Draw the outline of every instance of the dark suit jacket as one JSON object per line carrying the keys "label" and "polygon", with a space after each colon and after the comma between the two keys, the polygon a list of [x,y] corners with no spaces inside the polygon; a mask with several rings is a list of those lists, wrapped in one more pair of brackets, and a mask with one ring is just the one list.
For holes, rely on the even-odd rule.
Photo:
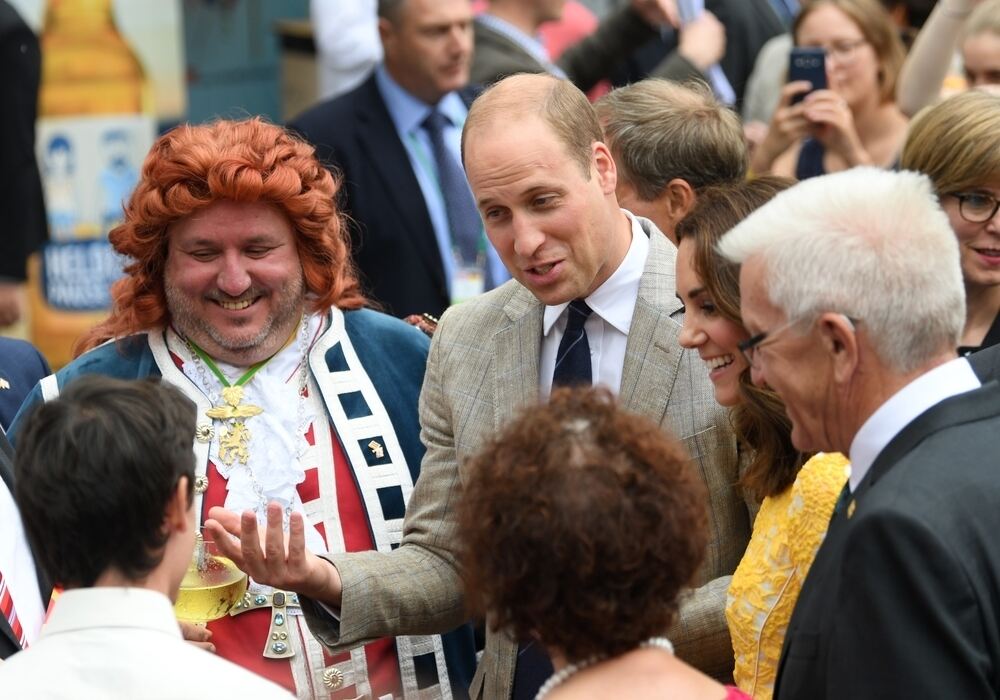
{"label": "dark suit jacket", "polygon": [[991,382],[980,389],[945,400],[910,423],[880,453],[850,502],[836,510],[827,534],[803,586],[787,632],[774,695],[777,700],[924,698],[996,698],[1000,692],[1000,468],[1000,385]]}
{"label": "dark suit jacket", "polygon": [[51,373],[50,369],[43,356],[30,344],[24,341],[0,336],[0,426],[5,430],[9,427],[23,400],[39,380]]}
{"label": "dark suit jacket", "polygon": [[1000,381],[1000,345],[994,345],[968,355],[967,359],[980,381],[984,383],[991,381]]}
{"label": "dark suit jacket", "polygon": [[[353,91],[314,106],[291,121],[288,125],[315,146],[317,155],[327,166],[343,175],[340,204],[353,221],[349,226],[354,259],[363,277],[362,283],[368,295],[383,304],[388,313],[399,316],[425,312],[439,316],[450,303],[443,263],[428,210],[418,181],[380,93],[373,74]],[[468,105],[473,98],[475,90],[460,93]]]}
{"label": "dark suit jacket", "polygon": [[0,0],[0,70],[4,74],[0,84],[0,194],[0,278],[22,280],[26,277],[25,263],[28,255],[38,249],[47,237],[47,225],[41,184],[35,153],[35,132],[40,74],[40,54],[38,39],[8,2]]}
{"label": "dark suit jacket", "polygon": [[[654,30],[633,10],[626,6],[609,15],[591,35],[571,46],[562,54],[556,63],[581,90],[588,90],[601,80],[609,76],[616,66],[625,60],[634,47],[645,42],[654,36]],[[516,73],[546,73],[545,67],[519,45],[482,22],[476,21],[474,25],[475,48],[470,77],[474,83],[489,84]]]}
{"label": "dark suit jacket", "polygon": [[[13,494],[14,490],[13,461],[13,449],[1,430],[0,432],[0,475],[7,489]],[[0,615],[0,659],[4,659],[21,650],[18,641],[6,620]],[[51,589],[39,570],[39,589],[42,595],[43,603],[47,600]],[[0,522],[0,528],[6,525]]]}
{"label": "dark suit jacket", "polygon": [[[784,26],[767,0],[705,0],[705,8],[714,13],[726,29],[726,51],[719,64],[737,95],[737,107],[741,104],[746,83],[760,49],[767,40],[784,32]],[[619,85],[631,83],[649,76],[679,81],[694,79],[709,80],[694,66],[677,53],[677,39],[674,35],[666,38],[657,36],[639,48],[614,77],[614,82]]]}

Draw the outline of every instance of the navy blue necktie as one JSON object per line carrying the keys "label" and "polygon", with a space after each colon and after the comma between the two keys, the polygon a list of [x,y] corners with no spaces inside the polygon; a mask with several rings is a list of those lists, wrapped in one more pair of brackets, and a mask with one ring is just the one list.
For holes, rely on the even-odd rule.
{"label": "navy blue necktie", "polygon": [[453,244],[461,257],[461,263],[465,265],[475,265],[479,259],[482,224],[463,170],[459,163],[446,146],[444,138],[444,129],[451,125],[451,120],[435,108],[422,122],[422,126],[428,134],[437,168],[440,187],[443,196]]}
{"label": "navy blue necktie", "polygon": [[592,368],[589,344],[584,325],[592,310],[582,299],[571,301],[567,310],[568,317],[567,326],[558,348],[553,376],[552,386],[592,385]]}

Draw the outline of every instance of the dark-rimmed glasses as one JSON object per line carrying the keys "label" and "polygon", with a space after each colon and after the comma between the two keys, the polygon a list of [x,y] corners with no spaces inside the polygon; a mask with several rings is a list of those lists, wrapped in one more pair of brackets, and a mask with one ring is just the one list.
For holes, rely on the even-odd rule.
{"label": "dark-rimmed glasses", "polygon": [[[808,319],[798,318],[789,321],[783,324],[776,329],[769,331],[763,331],[737,344],[738,349],[749,366],[756,369],[759,368],[756,362],[758,356],[757,351],[767,339],[772,339],[785,330],[801,323]],[[847,320],[853,329],[859,321],[844,314],[840,314],[843,318]]]}
{"label": "dark-rimmed glasses", "polygon": [[1000,208],[1000,201],[992,195],[984,192],[958,192],[948,194],[958,200],[960,217],[971,223],[984,223],[992,219]]}

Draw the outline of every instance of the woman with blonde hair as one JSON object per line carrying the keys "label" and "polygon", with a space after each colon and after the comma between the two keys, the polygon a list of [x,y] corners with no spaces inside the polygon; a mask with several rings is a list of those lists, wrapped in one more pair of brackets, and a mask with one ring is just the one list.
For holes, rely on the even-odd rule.
{"label": "woman with blonde hair", "polygon": [[907,120],[895,103],[896,80],[904,58],[904,48],[888,13],[878,0],[809,0],[803,6],[792,28],[795,46],[824,48],[827,89],[815,89],[806,81],[793,81],[785,85],[765,139],[755,150],[751,168],[755,174],[770,173],[802,179],[862,165],[893,166],[905,134]]}
{"label": "woman with blonde hair", "polygon": [[[897,89],[897,101],[905,114],[912,116],[922,108],[936,102],[943,92],[955,93],[964,86],[971,88],[1000,85],[1000,0],[943,0],[938,2],[916,39],[900,73]],[[961,74],[953,67],[959,59],[961,64]]]}
{"label": "woman with blonde hair", "polygon": [[743,353],[751,339],[740,318],[739,266],[724,260],[715,250],[721,236],[791,183],[784,178],[765,176],[754,180],[703,190],[690,214],[678,224],[677,292],[686,309],[679,344],[697,351],[705,363],[719,404],[732,408],[732,421],[745,456],[740,485],[748,497],[761,503],[747,549],[732,578],[728,592],[726,610],[735,658],[734,678],[739,688],[757,700],[771,699],[785,632],[800,590],[825,532],[837,497],[846,479],[846,459],[840,454],[803,455],[791,442],[791,424],[776,393],[751,383],[750,364]]}
{"label": "woman with blonde hair", "polygon": [[1000,95],[974,90],[955,96],[919,113],[912,123],[903,151],[901,165],[905,169],[921,172],[930,177],[960,245],[962,269],[966,293],[966,320],[959,352],[964,355],[1000,343],[1000,217],[998,211],[1000,196]]}

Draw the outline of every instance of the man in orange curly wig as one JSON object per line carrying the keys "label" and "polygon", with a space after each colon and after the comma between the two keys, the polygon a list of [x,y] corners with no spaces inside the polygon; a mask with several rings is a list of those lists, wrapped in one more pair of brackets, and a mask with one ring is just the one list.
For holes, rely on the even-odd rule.
{"label": "man in orange curly wig", "polygon": [[[112,289],[112,315],[80,341],[83,354],[59,373],[43,379],[23,407],[54,397],[74,377],[93,372],[127,378],[162,375],[198,405],[196,511],[203,522],[210,508],[238,517],[249,532],[268,522],[305,539],[310,558],[299,580],[282,592],[253,582],[246,600],[230,616],[208,624],[217,653],[295,691],[298,697],[415,697],[427,693],[446,698],[465,694],[474,664],[472,637],[467,627],[443,636],[400,637],[371,640],[361,649],[329,655],[309,632],[300,608],[330,565],[316,554],[370,550],[389,551],[401,542],[403,511],[417,477],[423,451],[416,407],[430,341],[408,324],[368,309],[359,289],[335,196],[339,184],[315,157],[312,147],[281,128],[256,119],[179,127],[162,136],[151,149],[121,224],[109,234],[115,249],[126,258],[125,275]],[[253,562],[243,564],[254,579]],[[15,439],[21,413],[11,428]]]}

